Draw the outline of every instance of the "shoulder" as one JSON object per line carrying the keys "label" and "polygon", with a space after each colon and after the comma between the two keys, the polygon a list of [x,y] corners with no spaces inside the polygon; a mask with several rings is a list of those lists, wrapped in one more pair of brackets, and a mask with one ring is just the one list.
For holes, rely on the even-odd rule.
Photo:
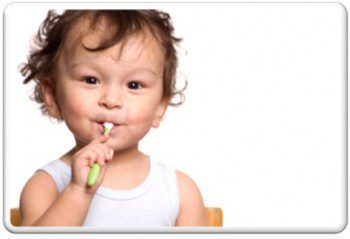
{"label": "shoulder", "polygon": [[30,225],[36,221],[46,210],[59,195],[59,193],[55,183],[51,176],[45,172],[40,170],[35,173],[27,182],[24,187],[21,193],[20,200],[20,211],[22,219],[22,225]]}
{"label": "shoulder", "polygon": [[58,191],[55,183],[51,176],[47,173],[45,171],[39,170],[28,180],[23,189],[21,194],[21,198],[28,195],[32,194],[34,191],[34,193],[38,190],[44,189],[48,190],[52,193],[53,192],[57,192],[58,195]]}
{"label": "shoulder", "polygon": [[185,173],[178,170],[175,170],[179,188],[181,192],[186,193],[191,193],[191,192],[195,193],[199,193],[199,189],[193,179],[192,179],[186,174]]}
{"label": "shoulder", "polygon": [[205,212],[204,203],[199,189],[195,182],[186,174],[180,171],[176,170],[176,174],[177,178],[179,192],[180,206],[179,214],[176,223],[177,226],[205,226]]}

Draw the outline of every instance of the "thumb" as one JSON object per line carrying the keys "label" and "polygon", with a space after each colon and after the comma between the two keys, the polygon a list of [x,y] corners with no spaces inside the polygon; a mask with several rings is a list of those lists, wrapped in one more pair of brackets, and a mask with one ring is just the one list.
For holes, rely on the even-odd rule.
{"label": "thumb", "polygon": [[98,143],[102,143],[106,142],[109,138],[109,135],[103,135],[98,138],[92,141]]}

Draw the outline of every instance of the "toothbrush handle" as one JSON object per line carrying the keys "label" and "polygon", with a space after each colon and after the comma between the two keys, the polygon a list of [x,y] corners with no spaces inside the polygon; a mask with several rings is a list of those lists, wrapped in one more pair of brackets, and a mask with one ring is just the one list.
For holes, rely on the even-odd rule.
{"label": "toothbrush handle", "polygon": [[95,163],[94,163],[89,172],[88,177],[87,183],[90,187],[94,185],[97,180],[98,177],[101,169],[101,166],[99,164]]}
{"label": "toothbrush handle", "polygon": [[[87,183],[90,187],[94,185],[97,180],[98,177],[101,169],[101,166],[99,164],[95,163],[94,163],[92,167],[91,167],[89,171]],[[104,130],[104,135],[108,135],[110,130],[106,128]],[[105,143],[106,142],[102,143],[105,144]]]}
{"label": "toothbrush handle", "polygon": [[98,177],[101,169],[101,167],[98,163],[94,163],[92,167],[91,167],[89,171],[87,183],[90,187],[94,185],[97,180]]}

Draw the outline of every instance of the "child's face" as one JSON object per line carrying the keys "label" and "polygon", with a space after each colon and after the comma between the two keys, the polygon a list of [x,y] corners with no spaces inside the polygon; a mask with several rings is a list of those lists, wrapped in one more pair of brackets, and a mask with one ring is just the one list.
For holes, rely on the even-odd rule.
{"label": "child's face", "polygon": [[[58,61],[58,75],[56,90],[57,109],[76,139],[78,145],[83,145],[103,134],[102,122],[111,122],[115,124],[110,133],[110,138],[107,144],[115,150],[125,149],[136,145],[141,138],[149,131],[150,127],[157,127],[167,107],[167,101],[162,99],[162,80],[164,64],[164,54],[158,42],[150,35],[146,35],[144,42],[140,36],[133,36],[126,43],[120,56],[121,44],[116,45],[104,51],[91,52],[84,49],[79,44],[75,44],[73,39],[67,41],[69,46],[65,48]],[[92,34],[82,39],[83,45],[95,47],[97,34]]]}

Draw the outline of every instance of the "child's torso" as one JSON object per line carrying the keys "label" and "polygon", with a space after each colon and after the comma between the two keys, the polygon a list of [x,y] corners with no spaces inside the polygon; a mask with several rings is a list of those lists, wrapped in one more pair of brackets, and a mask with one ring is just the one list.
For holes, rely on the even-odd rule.
{"label": "child's torso", "polygon": [[[122,227],[146,227],[169,226],[174,226],[179,208],[179,200],[177,183],[175,170],[170,168],[165,165],[150,158],[150,169],[147,177],[141,184],[129,190],[112,190],[106,187],[100,186],[91,202],[89,210],[82,226],[101,227],[111,227],[115,228]],[[69,183],[71,179],[71,168],[65,163],[60,160],[55,160],[40,169],[50,174],[57,186],[59,192],[61,193]]]}

